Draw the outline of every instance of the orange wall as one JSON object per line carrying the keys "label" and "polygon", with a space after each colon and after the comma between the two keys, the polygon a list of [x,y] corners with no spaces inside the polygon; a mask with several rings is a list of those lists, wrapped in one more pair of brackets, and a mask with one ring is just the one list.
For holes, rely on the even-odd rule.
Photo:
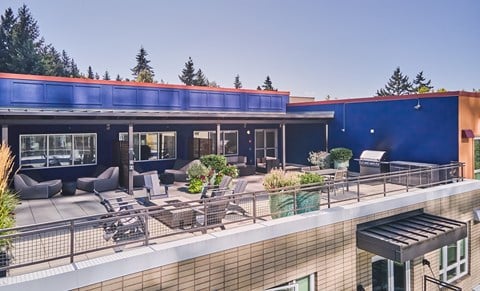
{"label": "orange wall", "polygon": [[471,129],[474,133],[476,137],[480,137],[480,94],[465,93],[461,93],[459,97],[459,128],[458,132],[459,146],[459,161],[465,162],[465,166],[464,173],[466,178],[474,178],[473,171],[474,171],[473,164],[474,159],[473,152],[473,143],[474,141],[471,137],[470,139],[462,138],[462,129]]}

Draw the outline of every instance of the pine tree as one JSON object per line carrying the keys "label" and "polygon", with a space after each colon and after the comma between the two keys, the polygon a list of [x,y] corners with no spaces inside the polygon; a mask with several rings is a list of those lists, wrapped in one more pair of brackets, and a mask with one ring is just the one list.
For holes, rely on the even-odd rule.
{"label": "pine tree", "polygon": [[110,80],[110,76],[108,70],[106,70],[103,76],[103,80]]}
{"label": "pine tree", "polygon": [[16,21],[16,19],[12,9],[10,8],[5,9],[5,14],[0,17],[1,22],[0,27],[0,72],[13,72],[12,67],[12,56],[14,52],[13,49],[13,31]]}
{"label": "pine tree", "polygon": [[430,91],[435,87],[431,86],[431,80],[426,81],[426,79],[423,75],[423,71],[422,71],[417,74],[415,79],[413,82],[413,91],[419,93],[426,93]]}
{"label": "pine tree", "polygon": [[272,82],[269,76],[267,74],[266,80],[265,80],[263,85],[262,86],[263,90],[265,90],[274,91],[275,89],[273,87]]}
{"label": "pine tree", "polygon": [[136,56],[137,65],[132,69],[131,69],[133,77],[138,77],[139,73],[143,71],[148,71],[149,75],[154,76],[154,72],[152,68],[149,64],[151,60],[147,60],[148,53],[146,51],[142,46],[139,51],[139,52]]}
{"label": "pine tree", "polygon": [[64,71],[60,53],[52,46],[51,45],[47,45],[42,48],[42,53],[41,51],[42,59],[43,72],[45,75],[52,76],[63,76]]}
{"label": "pine tree", "polygon": [[179,77],[180,81],[184,83],[186,85],[194,85],[195,75],[194,63],[193,62],[190,56],[188,60],[185,64],[185,67],[182,71],[182,75],[179,75]]}
{"label": "pine tree", "polygon": [[198,69],[196,73],[193,81],[193,85],[198,86],[207,86],[208,84],[208,80],[204,74],[203,73],[201,69]]}
{"label": "pine tree", "polygon": [[257,86],[257,90],[262,90],[261,86]]}
{"label": "pine tree", "polygon": [[13,27],[11,56],[12,60],[10,71],[17,73],[36,74],[42,74],[43,70],[40,53],[43,40],[38,40],[39,36],[39,30],[37,22],[32,16],[26,5],[21,6],[18,10],[16,21]]}
{"label": "pine tree", "polygon": [[118,81],[122,81],[122,79],[118,73],[115,80]]}
{"label": "pine tree", "polygon": [[77,65],[72,57],[70,64],[70,77],[75,78],[81,77],[80,76],[80,72]]}
{"label": "pine tree", "polygon": [[397,67],[387,83],[383,89],[377,90],[376,95],[381,96],[402,95],[407,94],[412,92],[412,85],[409,81],[408,76],[402,74],[399,67]]}
{"label": "pine tree", "polygon": [[95,73],[95,79],[98,80],[100,79],[100,77],[98,73]]}
{"label": "pine tree", "polygon": [[239,75],[237,74],[235,77],[234,85],[236,89],[241,89],[242,87],[242,83],[241,83]]}
{"label": "pine tree", "polygon": [[91,66],[88,67],[87,78],[90,79],[94,79],[94,74]]}

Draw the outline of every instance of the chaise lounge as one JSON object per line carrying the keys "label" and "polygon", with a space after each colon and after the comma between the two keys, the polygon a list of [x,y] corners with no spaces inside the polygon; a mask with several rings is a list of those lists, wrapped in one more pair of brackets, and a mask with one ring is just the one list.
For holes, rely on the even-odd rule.
{"label": "chaise lounge", "polygon": [[14,185],[15,189],[19,196],[19,198],[24,200],[31,199],[43,199],[50,198],[61,191],[62,187],[62,183],[61,180],[54,180],[39,182],[24,174],[14,174]]}
{"label": "chaise lounge", "polygon": [[95,190],[99,192],[114,190],[118,188],[119,178],[119,167],[110,167],[104,171],[96,177],[83,177],[77,179],[77,189],[78,189],[93,193]]}

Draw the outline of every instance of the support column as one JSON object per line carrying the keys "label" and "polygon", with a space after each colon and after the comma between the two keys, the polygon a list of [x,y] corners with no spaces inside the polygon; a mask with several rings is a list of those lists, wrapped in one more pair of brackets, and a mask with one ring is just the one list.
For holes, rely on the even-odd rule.
{"label": "support column", "polygon": [[8,125],[4,124],[2,124],[2,143],[4,143],[8,145]]}
{"label": "support column", "polygon": [[218,123],[217,122],[216,129],[216,143],[217,145],[216,150],[216,154],[219,155],[220,155],[221,151],[221,140],[220,136],[221,132],[220,124]]}
{"label": "support column", "polygon": [[282,169],[285,170],[286,164],[286,140],[285,131],[286,133],[285,127],[285,123],[283,123],[281,124],[282,138]]}
{"label": "support column", "polygon": [[329,130],[328,124],[325,124],[325,151],[328,152],[329,150],[329,132],[328,128]]}
{"label": "support column", "polygon": [[133,135],[133,123],[129,123],[128,130],[128,157],[129,161],[128,174],[128,194],[133,195],[133,181],[134,161],[134,151],[133,146],[134,148]]}

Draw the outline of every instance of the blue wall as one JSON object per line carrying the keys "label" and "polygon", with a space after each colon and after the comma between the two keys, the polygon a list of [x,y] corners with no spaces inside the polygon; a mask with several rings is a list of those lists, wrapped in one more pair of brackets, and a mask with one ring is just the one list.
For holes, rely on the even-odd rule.
{"label": "blue wall", "polygon": [[[358,158],[362,151],[367,149],[388,151],[388,160],[401,160],[434,163],[445,163],[458,160],[458,96],[450,96],[452,97],[420,98],[421,109],[417,110],[413,107],[417,104],[417,98],[412,99],[368,101],[364,102],[351,99],[345,101],[325,102],[325,104],[305,105],[299,106],[291,105],[287,106],[287,112],[335,111],[335,118],[329,124],[329,148],[340,147],[346,147],[352,149],[354,158]],[[294,133],[288,133],[297,136],[310,136],[308,142],[304,141],[293,146],[287,146],[287,156],[296,154],[291,150],[298,152],[307,152],[313,148],[321,148],[315,132],[313,135],[311,126],[297,127]],[[358,171],[358,163],[352,159],[349,166],[353,171]],[[369,133],[372,128],[374,133]]]}
{"label": "blue wall", "polygon": [[33,107],[60,108],[103,109],[130,109],[153,110],[235,111],[240,112],[285,112],[288,99],[288,93],[266,92],[258,93],[254,91],[211,89],[202,90],[197,87],[177,86],[170,87],[158,85],[141,86],[127,85],[117,82],[108,82],[96,84],[77,82],[43,81],[0,78],[0,107],[6,107],[29,108]]}

